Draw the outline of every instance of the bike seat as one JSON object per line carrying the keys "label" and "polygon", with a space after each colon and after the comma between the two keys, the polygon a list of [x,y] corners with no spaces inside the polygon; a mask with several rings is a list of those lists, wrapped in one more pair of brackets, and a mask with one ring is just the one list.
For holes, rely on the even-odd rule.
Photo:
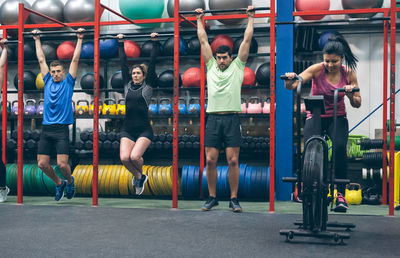
{"label": "bike seat", "polygon": [[304,98],[304,102],[306,107],[306,110],[312,112],[310,113],[314,113],[318,108],[320,110],[320,114],[325,114],[324,96],[322,95],[311,95],[313,96],[308,96]]}

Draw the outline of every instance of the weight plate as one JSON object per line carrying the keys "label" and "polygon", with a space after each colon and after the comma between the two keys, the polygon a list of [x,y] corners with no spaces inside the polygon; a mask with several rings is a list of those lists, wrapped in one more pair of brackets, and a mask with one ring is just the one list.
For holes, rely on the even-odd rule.
{"label": "weight plate", "polygon": [[258,167],[253,167],[252,173],[250,181],[250,186],[249,190],[250,196],[251,198],[255,198],[256,196],[256,182],[257,184],[256,179],[257,175]]}
{"label": "weight plate", "polygon": [[32,193],[31,181],[30,174],[30,169],[32,166],[31,164],[27,164],[23,166],[23,193]]}
{"label": "weight plate", "polygon": [[226,196],[227,198],[230,197],[230,191],[228,179],[229,167],[227,166],[223,166],[221,172],[221,179],[222,179],[221,183],[222,183],[221,187],[222,195],[225,199]]}
{"label": "weight plate", "polygon": [[128,173],[125,167],[123,166],[121,169],[120,173],[119,186],[119,191],[121,195],[129,195],[129,193],[128,186],[126,182],[127,174]]}
{"label": "weight plate", "polygon": [[109,180],[107,187],[108,189],[108,193],[109,195],[113,195],[114,193],[113,186],[113,182],[115,175],[114,171],[115,169],[115,165],[110,165],[110,168],[109,175],[110,173]]}
{"label": "weight plate", "polygon": [[[152,190],[151,192],[149,181],[149,177],[146,183],[145,188],[143,192],[143,195],[152,195]],[[148,171],[149,167],[148,165],[144,165],[142,168],[142,173],[147,176],[148,176]]]}
{"label": "weight plate", "polygon": [[250,198],[250,192],[251,178],[253,167],[251,167],[247,166],[245,176],[245,198]]}
{"label": "weight plate", "polygon": [[188,174],[187,179],[187,186],[188,196],[193,197],[194,195],[194,187],[195,189],[194,180],[194,172],[195,166],[189,166]]}
{"label": "weight plate", "polygon": [[200,166],[195,166],[194,173],[195,171],[194,176],[194,197],[198,198],[200,194]]}
{"label": "weight plate", "polygon": [[127,169],[126,182],[128,189],[128,193],[129,195],[133,195],[135,194],[135,190],[133,185],[132,182],[133,177],[132,173],[130,173]]}
{"label": "weight plate", "polygon": [[204,167],[202,176],[202,192],[204,197],[207,197],[209,195],[208,186],[206,171],[206,167]]}
{"label": "weight plate", "polygon": [[[167,181],[168,191],[169,195],[172,195],[173,189],[173,178],[172,173],[173,175],[172,167],[170,166],[166,167],[165,168],[165,177]],[[181,185],[177,184],[178,185],[178,189],[180,190],[180,186]],[[178,180],[176,181],[178,181],[177,183],[180,181]],[[179,196],[179,193],[178,194]]]}
{"label": "weight plate", "polygon": [[188,166],[184,166],[182,167],[181,180],[181,191],[183,196],[186,197],[187,195],[187,190],[186,186],[187,178],[187,174]]}
{"label": "weight plate", "polygon": [[119,181],[119,176],[121,165],[115,165],[114,168],[114,174],[112,182],[113,194],[115,195],[119,195],[118,187]]}
{"label": "weight plate", "polygon": [[83,194],[91,195],[90,194],[90,188],[88,184],[89,179],[92,175],[93,177],[93,165],[88,165],[83,175],[82,180],[82,184]]}
{"label": "weight plate", "polygon": [[108,170],[106,175],[106,179],[104,187],[105,187],[105,194],[110,195],[111,193],[110,185],[112,173],[113,167],[112,165],[108,165]]}
{"label": "weight plate", "polygon": [[74,172],[73,174],[74,176],[75,183],[76,193],[81,194],[83,194],[83,190],[81,186],[80,175],[82,172],[82,171],[86,165],[80,165]]}
{"label": "weight plate", "polygon": [[239,169],[239,178],[238,195],[239,197],[243,197],[244,195],[245,180],[245,176],[247,164],[240,164]]}
{"label": "weight plate", "polygon": [[98,186],[99,194],[101,194],[105,195],[106,193],[106,182],[108,174],[109,167],[108,165],[104,165],[102,176],[99,182],[99,188]]}
{"label": "weight plate", "polygon": [[161,173],[161,168],[163,167],[157,166],[155,172],[155,182],[157,186],[155,186],[159,189],[159,193],[158,194],[162,196],[163,194],[164,196],[164,190],[162,182]]}
{"label": "weight plate", "polygon": [[223,196],[222,189],[222,183],[220,179],[221,179],[222,173],[222,166],[217,166],[217,175],[216,190],[217,196]]}

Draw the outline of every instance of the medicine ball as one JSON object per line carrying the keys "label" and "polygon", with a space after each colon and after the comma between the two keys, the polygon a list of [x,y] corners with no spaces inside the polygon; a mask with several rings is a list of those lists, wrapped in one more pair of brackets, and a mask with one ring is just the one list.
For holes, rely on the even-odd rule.
{"label": "medicine ball", "polygon": [[[159,75],[157,83],[158,87],[163,88],[172,88],[174,85],[174,71],[172,70],[166,70]],[[179,82],[179,86],[183,85],[182,84],[182,80],[180,75]]]}
{"label": "medicine ball", "polygon": [[192,67],[192,68],[187,69],[184,73],[182,77],[182,83],[184,87],[200,87],[201,79],[201,69],[196,67]]}
{"label": "medicine ball", "polygon": [[195,37],[190,38],[188,42],[188,54],[194,55],[202,53],[201,52],[201,46],[199,40],[197,36],[193,36]]}
{"label": "medicine ball", "polygon": [[[295,5],[297,11],[325,11],[330,9],[330,0],[317,0],[319,1],[311,0],[296,0]],[[310,16],[301,16],[302,19],[307,20],[318,20],[322,19],[325,15],[312,15]]]}
{"label": "medicine ball", "polygon": [[80,58],[83,59],[93,59],[94,57],[94,42],[92,41],[87,41],[89,42],[84,42],[82,45]]}
{"label": "medicine ball", "polygon": [[[83,91],[88,94],[93,94],[94,82],[94,73],[92,72],[90,72],[81,77],[80,84]],[[101,89],[105,88],[104,79],[100,74],[100,79],[99,88]],[[87,90],[89,91],[84,91]]]}
{"label": "medicine ball", "polygon": [[270,64],[271,63],[267,62],[259,66],[256,72],[256,79],[259,85],[268,86],[270,85]]}
{"label": "medicine ball", "polygon": [[215,54],[218,47],[222,45],[226,45],[227,46],[233,51],[233,42],[232,38],[226,35],[217,35],[213,40],[211,43],[211,47],[213,54]]}
{"label": "medicine ball", "polygon": [[24,60],[32,60],[36,59],[36,49],[33,43],[29,42],[24,44]]}
{"label": "medicine ball", "polygon": [[44,54],[47,61],[52,60],[56,60],[57,58],[56,46],[52,43],[48,42],[43,42],[42,45],[42,50]]}
{"label": "medicine ball", "polygon": [[36,77],[35,83],[37,91],[38,90],[43,90],[44,88],[44,83],[43,78],[41,72],[39,72]]}
{"label": "medicine ball", "polygon": [[119,70],[112,75],[110,84],[113,89],[122,89],[124,88],[124,84],[122,76],[122,72]]}
{"label": "medicine ball", "polygon": [[118,56],[118,40],[116,39],[104,39],[99,41],[100,47],[100,57],[103,58],[113,58]]}
{"label": "medicine ball", "polygon": [[140,57],[141,53],[140,47],[139,44],[134,41],[130,40],[125,40],[124,43],[124,47],[125,55],[129,58],[136,58]]}
{"label": "medicine ball", "polygon": [[[145,42],[144,42],[141,47],[141,56],[144,57],[150,57],[152,50],[154,41],[150,40],[149,40]],[[162,54],[163,48],[161,44],[159,42],[155,42],[155,44],[159,46],[157,52],[156,51],[156,56],[160,56]]]}
{"label": "medicine ball", "polygon": [[58,46],[57,51],[57,56],[59,60],[72,60],[74,51],[76,46],[76,45],[74,42],[70,41],[65,41]]}
{"label": "medicine ball", "polygon": [[[35,81],[36,83],[36,75],[31,71],[24,71],[24,77],[23,75],[24,81],[24,90],[36,90]],[[17,90],[18,88],[18,74],[16,74],[14,78],[14,85]]]}
{"label": "medicine ball", "polygon": [[[381,8],[383,4],[384,0],[342,0],[342,5],[344,10],[351,9],[364,9],[377,8]],[[350,14],[348,15],[352,18],[369,18],[373,17],[376,13],[366,13],[362,14]]]}
{"label": "medicine ball", "polygon": [[244,73],[243,79],[242,86],[255,86],[256,79],[256,75],[252,69],[248,67],[246,67],[245,66],[243,74]]}
{"label": "medicine ball", "polygon": [[332,30],[329,30],[322,32],[319,38],[318,42],[320,49],[320,50],[324,50],[323,49],[325,45],[328,41],[328,40],[332,35],[332,37],[337,36],[341,36],[341,35],[338,31]]}
{"label": "medicine ball", "polygon": [[[174,54],[174,37],[172,36],[173,37],[169,37],[165,42],[163,46],[164,48],[164,55],[167,56],[173,56]],[[181,36],[179,39],[179,51],[180,55],[187,55],[188,45],[187,47],[187,43]]]}
{"label": "medicine ball", "polygon": [[[255,38],[253,37],[251,41],[249,52],[250,53],[257,53],[258,51],[258,44]],[[243,40],[243,37],[239,37],[241,38],[237,38],[234,42],[233,51],[233,53],[237,54],[239,50],[241,44]]]}

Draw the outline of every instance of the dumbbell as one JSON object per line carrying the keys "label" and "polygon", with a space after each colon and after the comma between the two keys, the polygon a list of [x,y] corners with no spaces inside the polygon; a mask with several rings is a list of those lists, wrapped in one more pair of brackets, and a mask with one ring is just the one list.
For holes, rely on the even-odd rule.
{"label": "dumbbell", "polygon": [[80,139],[84,142],[88,140],[89,140],[89,138],[90,132],[87,130],[86,130],[80,133]]}
{"label": "dumbbell", "polygon": [[189,137],[189,141],[193,143],[194,142],[197,140],[197,135],[190,135]]}
{"label": "dumbbell", "polygon": [[84,144],[86,150],[92,150],[93,148],[93,141],[91,140],[87,140]]}
{"label": "dumbbell", "polygon": [[185,147],[185,142],[181,141],[179,141],[178,144],[178,148],[180,149],[184,149]]}
{"label": "dumbbell", "polygon": [[155,143],[155,149],[159,150],[163,148],[163,142],[159,141],[158,141],[156,142]]}
{"label": "dumbbell", "polygon": [[189,135],[185,134],[183,135],[182,136],[182,141],[186,143],[187,142],[188,142],[190,138]]}
{"label": "dumbbell", "polygon": [[166,149],[170,149],[171,147],[171,143],[169,141],[165,141],[163,144],[163,148]]}
{"label": "dumbbell", "polygon": [[149,146],[149,149],[154,149],[154,142],[152,141]]}
{"label": "dumbbell", "polygon": [[119,150],[120,144],[119,140],[114,140],[112,143],[112,149],[115,150]]}
{"label": "dumbbell", "polygon": [[185,148],[188,149],[192,149],[193,147],[193,143],[189,141],[185,142]]}
{"label": "dumbbell", "polygon": [[171,134],[167,134],[166,137],[166,141],[171,142],[173,141],[173,135]]}
{"label": "dumbbell", "polygon": [[153,137],[152,143],[153,142],[155,142],[159,140],[158,134],[154,134]]}
{"label": "dumbbell", "polygon": [[193,149],[199,149],[200,147],[200,142],[196,141],[194,142],[193,143]]}
{"label": "dumbbell", "polygon": [[110,140],[107,140],[103,141],[103,148],[106,150],[110,150],[112,147],[112,142]]}
{"label": "dumbbell", "polygon": [[11,134],[11,137],[16,140],[18,137],[18,131],[17,130],[13,130]]}
{"label": "dumbbell", "polygon": [[107,140],[107,133],[105,132],[99,132],[99,141],[103,141],[102,142],[106,140]]}
{"label": "dumbbell", "polygon": [[161,134],[159,135],[158,136],[158,140],[162,142],[164,142],[166,139],[166,134]]}
{"label": "dumbbell", "polygon": [[14,150],[17,148],[17,142],[13,139],[8,139],[7,142],[7,149]]}
{"label": "dumbbell", "polygon": [[24,140],[28,140],[31,139],[31,131],[29,130],[24,130],[23,132],[23,136]]}
{"label": "dumbbell", "polygon": [[100,141],[98,143],[98,149],[101,150],[103,149],[103,143],[104,142]]}
{"label": "dumbbell", "polygon": [[26,149],[29,150],[36,150],[37,148],[37,142],[35,140],[31,139],[30,139],[26,141]]}
{"label": "dumbbell", "polygon": [[113,141],[117,139],[117,135],[115,131],[112,131],[107,134],[107,139],[112,142]]}
{"label": "dumbbell", "polygon": [[37,129],[33,130],[31,132],[31,139],[36,140],[34,141],[39,141],[40,139],[40,131]]}
{"label": "dumbbell", "polygon": [[249,147],[248,144],[249,146],[248,142],[247,142],[243,140],[242,140],[241,144],[241,148],[246,149]]}
{"label": "dumbbell", "polygon": [[84,142],[80,141],[77,141],[75,144],[75,148],[78,150],[84,150]]}

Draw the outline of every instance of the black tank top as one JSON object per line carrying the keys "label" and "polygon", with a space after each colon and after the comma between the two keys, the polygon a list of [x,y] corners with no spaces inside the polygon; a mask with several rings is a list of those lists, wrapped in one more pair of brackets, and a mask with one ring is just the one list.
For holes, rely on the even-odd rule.
{"label": "black tank top", "polygon": [[152,93],[152,87],[154,87],[157,80],[157,76],[155,72],[155,64],[157,49],[160,43],[157,41],[153,41],[153,46],[150,58],[150,63],[145,81],[140,85],[134,85],[131,79],[124,49],[124,42],[119,42],[119,55],[121,63],[121,70],[126,92],[125,96],[126,112],[124,126],[125,131],[130,132],[135,132],[142,131],[150,127],[151,127],[148,114],[148,106]]}

